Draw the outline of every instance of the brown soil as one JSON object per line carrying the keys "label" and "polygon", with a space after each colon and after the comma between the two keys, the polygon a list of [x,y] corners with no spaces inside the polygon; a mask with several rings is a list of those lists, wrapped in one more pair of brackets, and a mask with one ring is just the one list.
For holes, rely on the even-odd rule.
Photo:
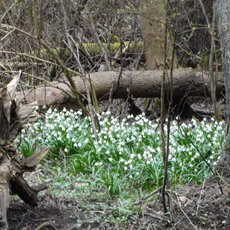
{"label": "brown soil", "polygon": [[34,208],[26,205],[20,201],[15,201],[11,203],[8,213],[9,228],[13,230],[21,229],[25,230],[40,229],[60,229],[64,230],[85,229],[128,229],[132,230],[139,229],[224,229],[230,229],[230,188],[229,183],[223,186],[224,195],[221,193],[217,183],[211,182],[202,186],[192,185],[178,186],[175,192],[167,193],[170,200],[170,214],[165,215],[160,200],[160,194],[155,194],[139,202],[134,203],[134,210],[139,210],[128,215],[123,222],[119,220],[119,213],[113,211],[114,203],[108,200],[90,199],[79,200],[63,198],[56,198],[46,195],[42,198],[38,207]]}

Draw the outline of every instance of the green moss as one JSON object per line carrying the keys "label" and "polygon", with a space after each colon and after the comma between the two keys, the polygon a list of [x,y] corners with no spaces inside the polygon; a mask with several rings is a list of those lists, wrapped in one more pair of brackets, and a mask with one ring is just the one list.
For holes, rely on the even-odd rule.
{"label": "green moss", "polygon": [[[104,47],[108,48],[109,51],[110,53],[114,54],[118,52],[124,48],[129,46],[129,52],[131,53],[136,52],[141,50],[143,46],[143,42],[129,42],[127,41],[123,43],[119,42],[110,43],[108,47],[106,43],[102,43]],[[85,49],[91,56],[100,55],[102,51],[100,45],[97,43],[84,43],[83,45]]]}
{"label": "green moss", "polygon": [[[108,44],[110,45],[107,47],[108,43],[102,43],[104,47],[109,50],[108,51],[109,53],[114,54],[129,46],[129,53],[135,53],[141,50],[143,46],[143,42],[142,41],[138,42],[134,42],[124,41],[126,42],[122,43],[119,41]],[[90,56],[94,56],[101,55],[102,51],[101,46],[97,43],[86,42],[83,45],[84,48]],[[71,57],[71,52],[69,49],[65,48],[66,49],[60,48],[53,48],[52,51],[55,55],[57,55],[64,61]],[[39,49],[41,50],[34,51],[33,55],[38,56],[38,55],[42,58],[46,60],[51,60],[53,59],[46,49]],[[115,37],[116,39],[114,40],[119,40],[119,37]]]}

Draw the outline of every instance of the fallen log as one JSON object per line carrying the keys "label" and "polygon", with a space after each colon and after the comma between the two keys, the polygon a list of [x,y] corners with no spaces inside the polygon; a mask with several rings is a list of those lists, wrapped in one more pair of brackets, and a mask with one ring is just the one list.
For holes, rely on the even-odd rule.
{"label": "fallen log", "polygon": [[[112,98],[123,98],[125,99],[129,97],[136,98],[149,98],[160,97],[161,89],[162,71],[125,71],[121,73],[109,71],[110,72],[102,72],[92,73],[86,77],[90,79],[92,83],[98,100],[105,100],[112,96]],[[21,116],[26,116],[26,115],[30,109],[30,104],[36,102],[38,106],[45,105],[64,105],[75,104],[69,95],[72,95],[72,91],[67,82],[62,82],[54,81],[49,84],[49,86],[40,86],[33,90],[28,90],[17,92],[17,97],[25,105],[21,106],[20,112]],[[211,97],[209,80],[210,81],[208,74],[197,71],[190,68],[186,69],[183,68],[174,70],[173,75],[173,94],[175,103],[179,103],[181,99],[185,100],[192,96],[203,97]],[[218,99],[224,96],[224,80],[221,73],[217,76],[216,88],[216,95]],[[81,77],[77,76],[73,78],[78,90],[80,94],[85,95],[86,91]],[[168,78],[165,83],[166,85],[166,89],[170,87]]]}

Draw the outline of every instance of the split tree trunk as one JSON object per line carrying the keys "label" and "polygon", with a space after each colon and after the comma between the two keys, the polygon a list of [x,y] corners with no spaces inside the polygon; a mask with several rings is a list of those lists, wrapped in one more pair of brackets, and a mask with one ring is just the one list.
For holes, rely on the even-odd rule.
{"label": "split tree trunk", "polygon": [[27,159],[23,159],[18,152],[13,143],[15,138],[20,131],[21,127],[20,119],[17,112],[17,108],[14,98],[15,91],[20,78],[21,72],[6,86],[0,86],[0,153],[0,229],[3,230],[8,229],[7,220],[7,209],[9,206],[9,198],[10,194],[16,194],[27,203],[34,206],[38,203],[37,192],[44,188],[44,186],[41,186],[37,189],[30,187],[24,179],[22,174],[26,171],[30,171],[34,169],[36,165],[48,151],[47,149],[43,149]]}

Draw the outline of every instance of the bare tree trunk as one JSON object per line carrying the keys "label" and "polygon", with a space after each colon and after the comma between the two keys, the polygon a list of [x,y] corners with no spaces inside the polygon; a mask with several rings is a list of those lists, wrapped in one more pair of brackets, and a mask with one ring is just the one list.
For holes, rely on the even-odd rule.
{"label": "bare tree trunk", "polygon": [[150,70],[155,70],[161,68],[163,68],[164,60],[164,34],[165,18],[166,12],[165,8],[164,1],[160,0],[143,0],[141,1],[140,10],[140,24],[142,36],[143,36],[145,52],[146,57],[147,69]]}
{"label": "bare tree trunk", "polygon": [[225,148],[221,158],[219,162],[218,167],[219,171],[227,177],[229,177],[230,175],[230,9],[229,0],[219,0],[218,3],[219,28],[220,40],[222,48],[222,58],[223,66],[224,80],[226,93],[227,107],[227,119],[228,127],[226,141]]}

